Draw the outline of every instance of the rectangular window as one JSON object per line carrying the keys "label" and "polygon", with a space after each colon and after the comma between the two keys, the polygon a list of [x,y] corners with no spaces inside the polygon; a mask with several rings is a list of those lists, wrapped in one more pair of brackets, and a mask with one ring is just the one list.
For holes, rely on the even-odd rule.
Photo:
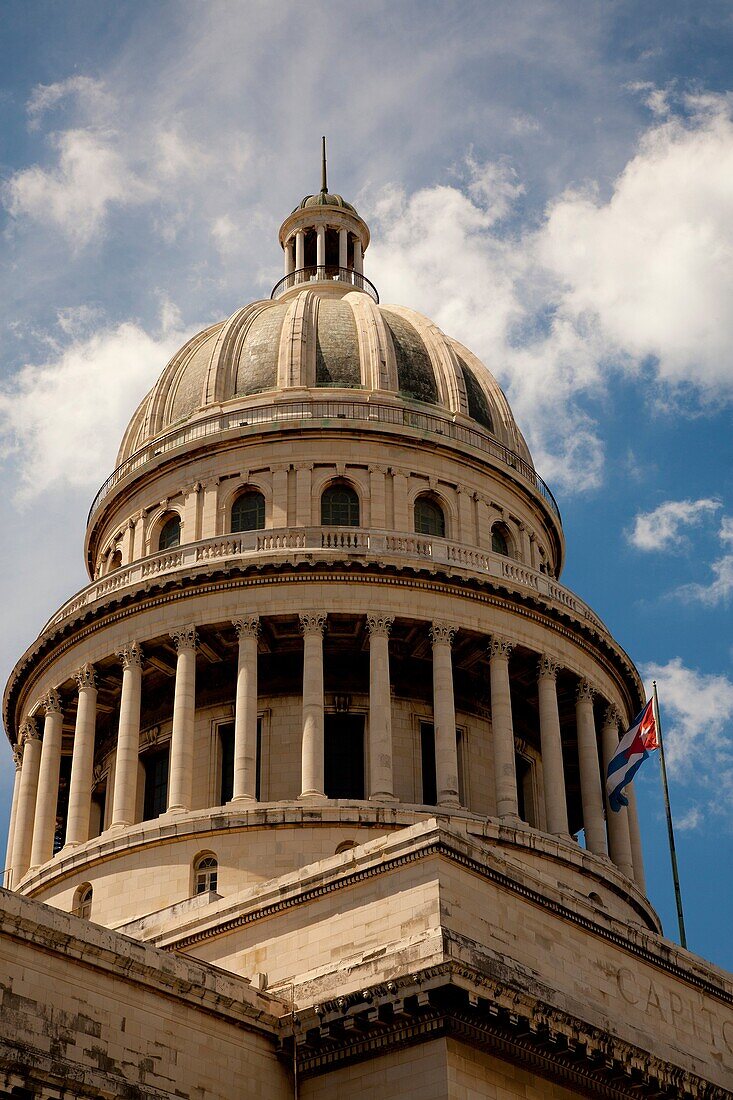
{"label": "rectangular window", "polygon": [[144,805],[143,820],[151,820],[166,812],[167,808],[169,761],[169,746],[154,753],[148,754],[143,758],[145,777]]}
{"label": "rectangular window", "polygon": [[518,814],[521,820],[533,827],[537,827],[537,817],[535,804],[533,780],[533,768],[531,760],[521,754],[515,754],[515,760],[518,802]]}
{"label": "rectangular window", "polygon": [[57,854],[63,847],[65,840],[68,812],[69,792],[72,756],[68,755],[62,755],[60,765],[59,788],[57,807],[57,813],[53,844],[53,855]]}
{"label": "rectangular window", "polygon": [[[234,773],[234,723],[228,723],[219,726],[221,770],[220,795],[220,805],[224,805],[232,799],[233,795]],[[261,768],[262,746],[262,721],[258,716],[257,723],[255,797],[259,801],[261,797]]]}
{"label": "rectangular window", "polygon": [[325,793],[328,798],[361,799],[365,797],[364,738],[364,716],[348,714],[326,714],[325,719],[325,745],[324,772]]}
{"label": "rectangular window", "polygon": [[420,727],[421,754],[422,792],[422,805],[437,805],[437,784],[434,727],[433,723],[421,722]]}

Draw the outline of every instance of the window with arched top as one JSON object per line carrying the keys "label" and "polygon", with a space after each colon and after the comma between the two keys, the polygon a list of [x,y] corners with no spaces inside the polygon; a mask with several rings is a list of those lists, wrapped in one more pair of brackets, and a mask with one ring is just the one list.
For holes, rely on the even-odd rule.
{"label": "window with arched top", "polygon": [[181,522],[179,515],[171,515],[163,524],[160,530],[158,541],[158,550],[163,551],[180,546]]}
{"label": "window with arched top", "polygon": [[211,854],[204,854],[195,861],[194,868],[194,894],[198,895],[204,893],[217,890],[218,878],[218,862],[215,856]]}
{"label": "window with arched top", "polygon": [[492,548],[493,552],[506,556],[510,555],[510,545],[508,533],[503,525],[499,524],[495,524],[491,529]]}
{"label": "window with arched top", "polygon": [[265,503],[264,496],[258,491],[246,491],[237,497],[231,509],[231,529],[233,533],[264,529],[265,524]]}
{"label": "window with arched top", "polygon": [[346,484],[339,483],[329,486],[323,493],[321,499],[321,523],[325,526],[359,526],[360,518],[359,498],[355,490]]}
{"label": "window with arched top", "polygon": [[416,533],[431,535],[439,537],[445,537],[446,533],[445,515],[440,505],[431,497],[427,495],[417,496],[414,507],[414,525]]}
{"label": "window with arched top", "polygon": [[91,912],[93,896],[93,887],[87,883],[81,885],[75,893],[73,912],[83,919],[89,920],[91,916]]}
{"label": "window with arched top", "polygon": [[109,571],[116,570],[122,566],[122,551],[118,548],[112,554],[109,561]]}

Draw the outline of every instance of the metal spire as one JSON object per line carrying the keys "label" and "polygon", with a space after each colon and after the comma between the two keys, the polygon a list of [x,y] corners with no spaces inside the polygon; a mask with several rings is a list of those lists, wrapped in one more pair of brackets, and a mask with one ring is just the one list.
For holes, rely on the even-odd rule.
{"label": "metal spire", "polygon": [[322,172],[321,193],[328,193],[327,183],[326,149],[326,139],[324,135],[322,138]]}

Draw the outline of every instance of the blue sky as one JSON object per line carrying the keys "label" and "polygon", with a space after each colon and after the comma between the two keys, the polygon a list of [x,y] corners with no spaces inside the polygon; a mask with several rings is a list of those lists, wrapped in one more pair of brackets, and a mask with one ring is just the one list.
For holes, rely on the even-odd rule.
{"label": "blue sky", "polygon": [[[268,291],[281,272],[276,227],[303,194],[317,188],[319,135],[329,135],[330,185],[354,201],[371,225],[373,241],[364,266],[384,299],[418,308],[475,351],[500,380],[563,513],[569,553],[563,580],[594,607],[646,676],[659,681],[690,947],[711,960],[733,969],[729,916],[733,899],[733,641],[730,628],[733,558],[731,407],[733,387],[733,129],[730,84],[733,18],[729,3],[610,2],[264,4],[5,0],[0,41],[0,327],[0,461],[3,465],[0,671],[3,679],[52,610],[85,582],[81,548],[87,505],[114,462],[117,443],[132,409],[187,334]],[[671,937],[676,931],[657,763],[647,762],[639,783],[650,894]],[[4,750],[0,797],[7,807],[12,773],[9,751]]]}

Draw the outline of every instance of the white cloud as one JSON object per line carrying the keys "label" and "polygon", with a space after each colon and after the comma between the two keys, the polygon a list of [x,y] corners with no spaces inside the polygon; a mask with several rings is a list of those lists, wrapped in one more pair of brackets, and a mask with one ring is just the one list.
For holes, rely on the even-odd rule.
{"label": "white cloud", "polygon": [[[733,552],[727,551],[709,565],[714,578],[708,584],[692,583],[682,586],[675,590],[674,595],[691,602],[699,602],[708,606],[715,606],[722,603],[726,604],[733,593]],[[723,516],[721,522],[718,537],[724,548],[733,546],[733,517]]]}
{"label": "white cloud", "polygon": [[72,487],[94,487],[104,471],[112,468],[119,442],[131,413],[185,336],[165,326],[178,321],[174,308],[164,302],[161,335],[153,337],[131,321],[101,330],[72,341],[46,362],[25,366],[0,395],[0,458],[14,460],[19,471],[18,502],[27,502],[49,491]]}
{"label": "white cloud", "polygon": [[694,828],[710,815],[723,814],[733,823],[733,681],[724,675],[700,672],[684,665],[681,658],[677,657],[664,664],[646,664],[641,670],[646,682],[657,681],[666,758],[671,781],[678,790],[683,790],[687,805],[682,812],[683,827]]}
{"label": "white cloud", "polygon": [[11,176],[4,188],[4,200],[9,213],[16,218],[25,216],[57,228],[76,246],[86,245],[103,226],[110,206],[124,206],[139,203],[150,197],[151,190],[131,169],[114,145],[114,134],[75,129],[62,132],[51,139],[58,153],[57,167],[47,170],[34,166],[20,171]]}
{"label": "white cloud", "polygon": [[30,129],[37,129],[40,125],[42,117],[45,113],[67,100],[74,99],[79,108],[95,117],[106,115],[114,109],[115,99],[109,92],[103,82],[84,75],[75,75],[63,81],[47,85],[40,84],[35,86],[26,105]]}
{"label": "white cloud", "polygon": [[720,508],[722,503],[716,499],[703,498],[695,500],[666,501],[650,512],[636,514],[633,527],[627,534],[628,541],[640,551],[664,551],[678,548],[683,542],[682,529],[702,522],[704,518]]}

